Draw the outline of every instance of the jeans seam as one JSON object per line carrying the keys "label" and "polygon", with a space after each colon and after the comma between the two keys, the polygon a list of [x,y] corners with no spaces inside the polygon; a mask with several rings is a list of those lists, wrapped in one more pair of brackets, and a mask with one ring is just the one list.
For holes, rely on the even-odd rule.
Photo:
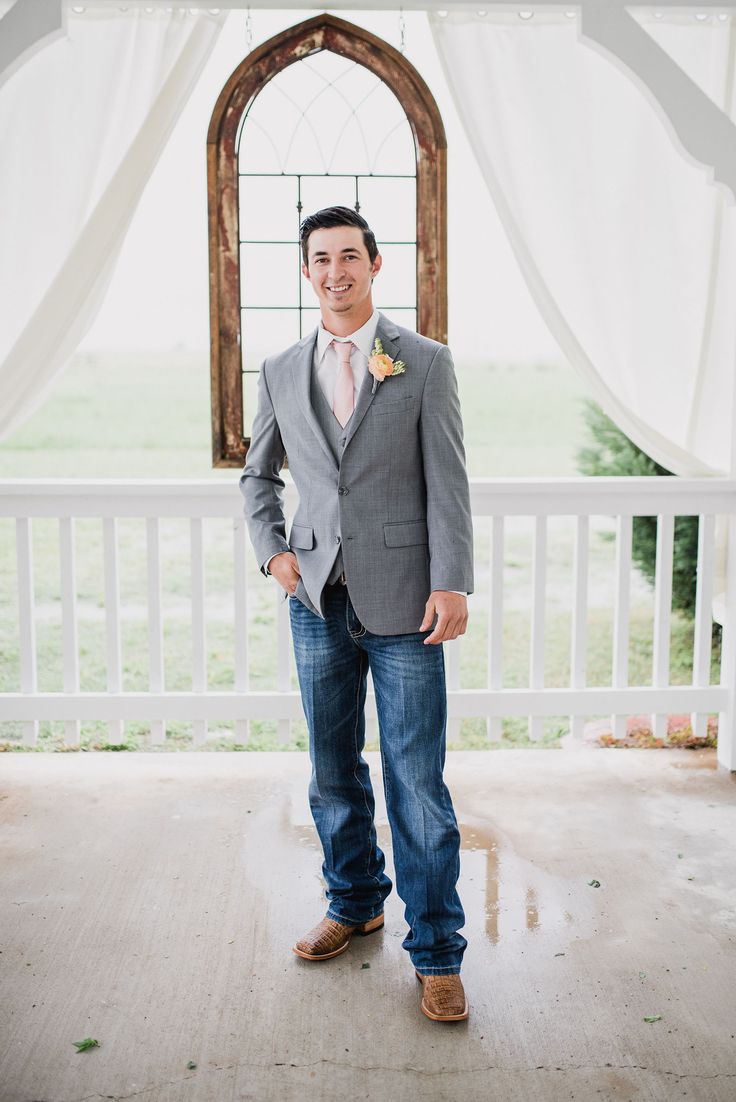
{"label": "jeans seam", "polygon": [[330,907],[327,912],[326,916],[345,925],[359,926],[370,921],[374,918],[383,913],[383,910],[367,919],[355,919],[345,915],[339,915]]}
{"label": "jeans seam", "polygon": [[346,625],[346,629],[350,637],[354,642],[365,635],[367,630],[365,626],[361,623],[361,631],[354,633],[350,627],[349,618],[349,608],[351,603],[350,601],[349,594],[346,590],[345,619]]}
{"label": "jeans seam", "polygon": [[[364,655],[361,651],[360,660],[360,665],[356,689],[355,712],[355,719],[353,735],[355,757],[354,776],[362,791],[366,810],[370,819],[370,807],[369,807],[364,786],[357,773],[360,755],[358,750],[357,741],[357,731],[359,723],[360,713],[360,689],[363,670]],[[366,875],[369,875],[369,868],[374,849],[372,841],[369,846],[366,864]],[[380,889],[380,880],[373,875],[372,878]]]}
{"label": "jeans seam", "polygon": [[460,968],[452,967],[417,966],[415,970],[421,974],[437,975],[440,974],[460,974]]}
{"label": "jeans seam", "polygon": [[391,798],[389,785],[388,772],[386,767],[383,744],[379,736],[379,748],[382,772],[384,788],[384,794],[387,807],[390,806],[390,802]]}

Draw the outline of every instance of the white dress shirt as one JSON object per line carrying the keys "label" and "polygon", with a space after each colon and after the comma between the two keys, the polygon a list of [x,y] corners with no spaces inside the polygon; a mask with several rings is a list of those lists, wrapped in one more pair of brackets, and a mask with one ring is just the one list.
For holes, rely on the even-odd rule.
{"label": "white dress shirt", "polygon": [[358,396],[368,371],[368,361],[373,349],[380,313],[375,309],[367,322],[354,333],[346,337],[335,337],[320,322],[314,354],[314,368],[316,377],[331,410],[333,406],[334,393],[339,365],[337,353],[332,344],[333,340],[353,342],[354,346],[351,352],[351,364],[354,380],[354,406],[357,406]]}

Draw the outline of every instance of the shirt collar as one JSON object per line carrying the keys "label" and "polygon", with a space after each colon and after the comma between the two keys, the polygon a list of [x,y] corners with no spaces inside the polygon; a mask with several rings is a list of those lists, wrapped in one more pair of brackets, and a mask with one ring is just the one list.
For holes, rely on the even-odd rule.
{"label": "shirt collar", "polygon": [[334,339],[348,340],[352,341],[363,355],[368,359],[372,353],[380,315],[378,310],[374,309],[373,313],[366,323],[355,332],[343,338],[337,338],[325,328],[321,320],[318,328],[317,339],[317,360],[321,361],[327,348]]}

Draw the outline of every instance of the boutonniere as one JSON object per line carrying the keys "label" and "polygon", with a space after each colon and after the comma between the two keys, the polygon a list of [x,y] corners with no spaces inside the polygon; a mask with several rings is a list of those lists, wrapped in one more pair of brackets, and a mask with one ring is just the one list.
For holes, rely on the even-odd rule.
{"label": "boutonniere", "polygon": [[381,340],[376,337],[373,349],[368,361],[368,368],[374,379],[371,393],[375,394],[378,383],[383,381],[388,376],[404,373],[406,369],[405,363],[400,360],[394,360],[384,352]]}

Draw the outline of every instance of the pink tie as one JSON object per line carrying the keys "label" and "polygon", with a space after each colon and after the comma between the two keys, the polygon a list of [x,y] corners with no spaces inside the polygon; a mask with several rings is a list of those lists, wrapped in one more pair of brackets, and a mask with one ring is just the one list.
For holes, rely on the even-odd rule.
{"label": "pink tie", "polygon": [[332,344],[335,348],[339,364],[335,387],[333,402],[333,412],[343,428],[352,415],[354,408],[354,378],[350,360],[353,342],[333,340]]}

